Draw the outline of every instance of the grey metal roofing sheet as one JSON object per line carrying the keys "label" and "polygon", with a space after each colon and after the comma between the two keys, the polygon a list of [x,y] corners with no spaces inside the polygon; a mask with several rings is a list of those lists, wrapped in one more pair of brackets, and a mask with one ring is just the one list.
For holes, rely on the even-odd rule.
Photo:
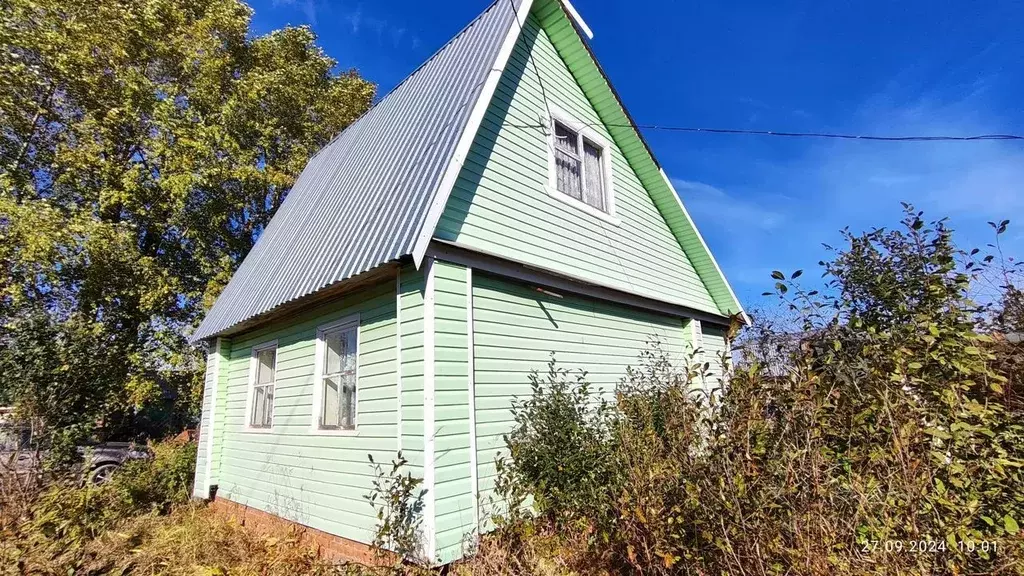
{"label": "grey metal roofing sheet", "polygon": [[513,8],[509,0],[498,0],[378,103],[310,160],[293,188],[191,339],[197,341],[221,334],[239,324],[383,264],[411,254],[431,202],[484,83],[513,20]]}

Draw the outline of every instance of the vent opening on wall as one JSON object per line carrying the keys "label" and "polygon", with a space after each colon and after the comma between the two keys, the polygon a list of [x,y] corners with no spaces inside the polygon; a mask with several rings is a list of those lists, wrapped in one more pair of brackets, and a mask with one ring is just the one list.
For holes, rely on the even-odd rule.
{"label": "vent opening on wall", "polygon": [[536,291],[552,297],[561,299],[564,298],[561,294],[553,292],[544,288],[535,286],[532,288]]}

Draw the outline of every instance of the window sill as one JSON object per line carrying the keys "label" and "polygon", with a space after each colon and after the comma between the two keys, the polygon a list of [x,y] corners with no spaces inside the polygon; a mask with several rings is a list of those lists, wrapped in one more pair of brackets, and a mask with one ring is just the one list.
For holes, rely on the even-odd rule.
{"label": "window sill", "polygon": [[613,215],[604,212],[572,197],[558,191],[549,186],[545,186],[545,190],[549,196],[558,200],[590,215],[615,226],[621,226],[621,221]]}
{"label": "window sill", "polygon": [[243,428],[243,432],[247,433],[260,434],[272,434],[274,431],[273,427],[254,427],[247,425]]}
{"label": "window sill", "polygon": [[343,437],[358,436],[358,428],[348,429],[326,429],[315,427],[310,430],[311,434],[319,436],[336,436]]}

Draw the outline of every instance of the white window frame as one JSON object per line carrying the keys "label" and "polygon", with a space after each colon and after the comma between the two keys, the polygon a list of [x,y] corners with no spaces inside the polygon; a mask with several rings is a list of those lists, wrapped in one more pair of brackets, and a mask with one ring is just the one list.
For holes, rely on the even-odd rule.
{"label": "white window frame", "polygon": [[[554,105],[550,105],[550,114],[548,118],[547,141],[549,169],[547,191],[550,196],[573,207],[618,227],[622,223],[616,216],[615,198],[613,182],[614,176],[612,165],[611,143],[605,138],[583,122]],[[555,122],[560,123],[578,134],[580,138],[578,150],[582,158],[584,139],[601,148],[601,160],[606,212],[574,198],[558,190],[557,182],[556,143]],[[585,162],[581,162],[581,186],[586,185]]]}
{"label": "white window frame", "polygon": [[[313,406],[311,422],[311,432],[318,435],[352,436],[356,435],[359,429],[360,364],[359,357],[362,349],[360,315],[354,314],[317,327],[314,364],[313,393]],[[324,357],[326,349],[325,335],[329,332],[349,328],[356,328],[356,355],[355,378],[356,382],[355,401],[355,413],[353,417],[353,428],[349,429],[339,428],[321,428],[320,421],[324,400],[323,388],[324,368]]]}
{"label": "white window frame", "polygon": [[[244,427],[247,432],[260,433],[273,433],[276,417],[275,411],[278,394],[278,378],[279,352],[280,352],[277,339],[256,345],[251,348],[246,407],[244,419]],[[255,396],[255,389],[258,366],[258,353],[272,349],[275,351],[274,358],[274,398],[271,405],[271,425],[267,427],[252,426],[252,413]]]}

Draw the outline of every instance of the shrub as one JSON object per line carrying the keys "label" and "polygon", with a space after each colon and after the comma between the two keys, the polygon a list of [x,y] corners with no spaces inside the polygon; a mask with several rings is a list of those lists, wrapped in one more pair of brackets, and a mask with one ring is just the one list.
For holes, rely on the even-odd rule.
{"label": "shrub", "polygon": [[509,457],[498,460],[499,482],[496,488],[505,500],[511,513],[519,513],[527,495],[532,498],[533,509],[556,524],[571,524],[581,519],[601,525],[605,523],[605,505],[620,481],[612,460],[608,442],[611,432],[611,414],[607,401],[591,388],[584,372],[573,376],[568,370],[557,368],[553,356],[544,379],[535,370],[530,376],[532,396],[513,402],[514,429],[505,437]]}
{"label": "shrub", "polygon": [[375,528],[372,544],[380,562],[387,551],[393,552],[399,565],[405,559],[415,561],[424,560],[421,529],[425,490],[419,489],[423,482],[422,478],[414,478],[410,472],[402,474],[401,469],[408,463],[400,451],[387,471],[368,454],[368,458],[373,470],[372,491],[364,497],[374,509],[378,522]]}
{"label": "shrub", "polygon": [[[537,516],[530,530],[536,534],[565,533],[565,516],[596,530],[583,544],[568,538],[588,559],[572,567],[590,573],[703,574],[897,574],[1020,573],[1024,562],[1020,524],[1024,514],[1024,415],[1007,397],[1009,360],[994,345],[987,319],[994,311],[967,298],[976,275],[952,243],[952,234],[941,220],[928,225],[909,205],[902,230],[876,230],[860,236],[845,233],[847,247],[823,264],[828,282],[823,293],[801,288],[799,271],[787,276],[775,271],[776,295],[801,321],[795,344],[786,354],[750,359],[732,373],[729,386],[716,399],[695,393],[696,373],[671,366],[655,343],[617,389],[615,406],[604,406],[583,379],[571,384],[549,376],[550,386],[533,385],[533,396],[516,407],[516,428],[507,438],[511,461],[502,468],[504,491],[534,496]],[[522,522],[496,537],[512,543],[524,530]],[[565,374],[551,365],[548,374]]]}
{"label": "shrub", "polygon": [[174,506],[189,501],[197,448],[194,443],[176,444],[168,442],[152,445],[154,457],[150,460],[131,461],[118,470],[108,483],[99,486],[83,483],[76,475],[53,481],[31,504],[28,518],[9,528],[5,537],[15,549],[5,548],[0,558],[7,556],[23,561],[28,558],[41,562],[52,561],[76,566],[82,550],[92,539],[140,515],[167,513]]}
{"label": "shrub", "polygon": [[167,513],[173,506],[187,502],[191,497],[191,491],[195,473],[196,455],[196,444],[164,442],[151,445],[153,460],[133,460],[128,462],[114,474],[109,485],[109,491],[114,493],[114,499],[118,507],[117,514],[125,517],[143,512],[155,511],[161,513]]}

